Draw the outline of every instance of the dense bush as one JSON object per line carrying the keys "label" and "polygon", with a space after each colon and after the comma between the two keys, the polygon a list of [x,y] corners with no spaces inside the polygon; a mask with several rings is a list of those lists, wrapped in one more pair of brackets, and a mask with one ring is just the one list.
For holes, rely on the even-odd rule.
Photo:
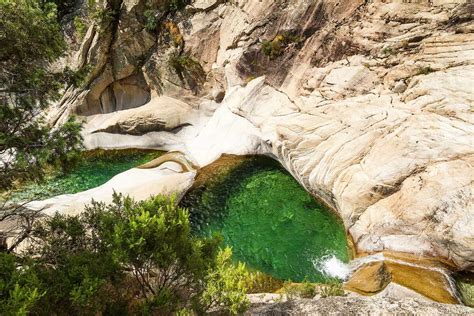
{"label": "dense bush", "polygon": [[167,314],[187,310],[202,313],[216,307],[232,313],[242,312],[247,306],[246,289],[247,273],[243,264],[232,264],[230,249],[219,250],[220,237],[198,238],[191,234],[188,211],[176,206],[172,199],[157,197],[141,202],[115,194],[110,205],[94,202],[79,216],[56,215],[37,224],[32,232],[26,257],[16,257],[4,253],[0,259],[1,314],[12,313],[28,313],[42,315],[60,314],[65,315]]}

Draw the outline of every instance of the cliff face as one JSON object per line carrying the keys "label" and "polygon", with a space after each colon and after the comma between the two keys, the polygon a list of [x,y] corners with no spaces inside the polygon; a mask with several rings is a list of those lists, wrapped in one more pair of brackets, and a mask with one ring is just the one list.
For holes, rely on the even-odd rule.
{"label": "cliff face", "polygon": [[222,154],[268,154],[279,160],[307,190],[324,201],[340,214],[360,253],[384,251],[402,252],[446,259],[458,269],[474,271],[474,204],[472,199],[474,152],[473,100],[474,74],[474,24],[472,20],[472,5],[460,0],[438,1],[297,0],[293,1],[251,0],[196,0],[179,11],[174,11],[167,1],[111,0],[101,5],[115,12],[105,24],[92,23],[76,51],[72,51],[65,62],[78,70],[90,65],[85,83],[80,87],[70,87],[52,113],[53,120],[59,123],[72,112],[87,118],[85,137],[88,148],[150,147],[182,151],[195,165],[204,166]]}

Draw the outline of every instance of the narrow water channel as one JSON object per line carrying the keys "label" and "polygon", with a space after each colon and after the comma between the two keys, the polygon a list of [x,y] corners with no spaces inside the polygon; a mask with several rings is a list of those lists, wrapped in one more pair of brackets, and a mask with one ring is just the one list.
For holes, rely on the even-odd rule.
{"label": "narrow water channel", "polygon": [[249,267],[269,274],[280,280],[323,282],[328,279],[313,264],[323,257],[331,255],[346,263],[349,259],[348,246],[344,229],[338,218],[303,189],[284,168],[272,159],[265,157],[248,157],[244,158],[225,156],[212,165],[201,170],[197,177],[195,184],[180,203],[189,209],[194,230],[197,234],[208,235],[215,233],[221,233],[225,244],[232,247],[235,259],[246,263]]}

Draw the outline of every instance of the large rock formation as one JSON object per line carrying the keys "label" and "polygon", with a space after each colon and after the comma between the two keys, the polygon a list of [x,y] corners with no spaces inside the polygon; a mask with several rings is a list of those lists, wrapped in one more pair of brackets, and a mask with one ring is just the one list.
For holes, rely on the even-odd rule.
{"label": "large rock formation", "polygon": [[[78,68],[90,63],[93,68],[84,87],[70,87],[52,116],[57,123],[71,113],[82,115],[88,120],[84,134],[88,148],[147,147],[181,151],[198,166],[204,166],[223,154],[268,154],[279,160],[308,191],[324,201],[340,215],[360,254],[389,251],[441,258],[457,269],[474,271],[474,205],[473,201],[474,127],[473,107],[474,67],[474,24],[472,20],[472,5],[465,1],[418,1],[344,0],[308,1],[196,0],[179,12],[170,11],[164,0],[154,7],[144,0],[108,1],[117,13],[108,27],[101,31],[93,23],[72,60]],[[146,30],[144,12],[153,8],[157,25],[156,30]]]}

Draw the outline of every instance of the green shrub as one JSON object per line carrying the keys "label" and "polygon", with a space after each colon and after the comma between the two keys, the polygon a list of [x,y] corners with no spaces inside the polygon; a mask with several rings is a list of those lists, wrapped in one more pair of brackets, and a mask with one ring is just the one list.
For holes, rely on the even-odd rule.
{"label": "green shrub", "polygon": [[4,253],[0,253],[0,315],[27,315],[33,306],[44,294],[38,290],[39,285],[38,280],[33,272],[32,274],[30,267],[26,265],[22,267],[18,258],[11,254]]}
{"label": "green shrub", "polygon": [[233,264],[231,260],[232,252],[230,248],[226,248],[218,253],[216,261],[216,266],[210,270],[206,278],[206,287],[201,297],[201,303],[205,306],[204,310],[208,310],[212,308],[220,308],[220,312],[227,312],[233,314],[239,314],[244,312],[249,306],[249,301],[246,295],[247,289],[246,281],[248,278],[249,274],[245,267],[242,263]]}
{"label": "green shrub", "polygon": [[323,298],[333,296],[343,296],[345,293],[343,287],[343,285],[341,281],[337,279],[333,279],[328,282],[328,284],[321,285],[319,289],[319,293]]}
{"label": "green shrub", "polygon": [[[41,115],[49,105],[51,101],[59,98],[63,75],[55,72],[49,65],[62,55],[65,44],[64,39],[57,21],[57,9],[53,3],[36,0],[1,0],[0,5],[0,28],[1,32],[0,41],[0,85],[2,92],[0,99],[0,154],[0,189],[9,189],[14,181],[20,181],[34,179],[41,179],[48,163],[57,164],[62,164],[55,159],[54,151],[64,153],[65,148],[57,148],[72,139],[80,139],[67,132],[72,131],[71,124],[64,131],[61,126],[55,131],[47,124]],[[57,139],[64,132],[72,137],[68,140]],[[79,148],[81,144],[75,143],[74,150]],[[65,159],[65,154],[60,156]]]}
{"label": "green shrub", "polygon": [[[74,0],[49,0],[49,1],[55,3],[57,7],[58,15],[58,20],[61,20],[64,16],[73,12],[76,1]],[[43,1],[46,3],[47,1]]]}
{"label": "green shrub", "polygon": [[74,26],[76,31],[76,35],[79,40],[82,40],[84,37],[87,31],[87,27],[84,21],[80,16],[76,16],[73,21]]}
{"label": "green shrub", "polygon": [[458,280],[457,285],[458,291],[462,300],[465,305],[472,307],[474,307],[474,282],[471,278],[471,280],[465,278],[464,279]]}
{"label": "green shrub", "polygon": [[249,276],[246,282],[248,289],[248,293],[271,293],[277,291],[283,287],[284,282],[276,279],[267,274],[263,273],[259,271],[253,271],[249,273]]}
{"label": "green shrub", "polygon": [[183,9],[188,3],[189,5],[189,0],[169,0],[168,5],[168,10],[173,11],[177,11]]}
{"label": "green shrub", "polygon": [[65,70],[64,71],[64,81],[65,81],[67,85],[71,85],[75,87],[84,87],[91,72],[92,68],[92,67],[89,63],[78,70],[77,71],[73,71],[73,70],[66,66]]}
{"label": "green shrub", "polygon": [[293,299],[298,297],[301,298],[313,298],[316,294],[316,288],[315,284],[311,283],[306,280],[305,280],[301,283],[296,283],[286,282],[283,286],[282,292],[287,295],[289,299]]}
{"label": "green shrub", "polygon": [[116,21],[117,16],[117,12],[110,8],[100,8],[93,10],[90,14],[91,19],[99,26],[99,30],[103,32],[104,31],[108,29],[111,24],[115,21]]}
{"label": "green shrub", "polygon": [[285,48],[291,44],[297,44],[302,42],[304,40],[300,36],[294,35],[288,32],[278,35],[272,40],[266,40],[262,41],[261,48],[262,53],[267,56],[271,59],[274,59],[282,55],[283,55]]}
{"label": "green shrub", "polygon": [[157,15],[155,11],[150,9],[144,11],[145,23],[145,29],[150,32],[154,32],[157,28],[158,24]]}
{"label": "green shrub", "polygon": [[265,39],[262,43],[261,49],[264,54],[272,59],[273,59],[282,55],[283,54],[284,46],[281,40],[280,39],[279,41],[277,36],[275,39],[270,41]]}
{"label": "green shrub", "polygon": [[80,216],[55,215],[37,223],[32,233],[31,245],[27,249],[28,257],[21,261],[10,255],[0,254],[0,302],[3,309],[0,314],[36,314],[55,315],[140,314],[168,314],[176,312],[194,311],[198,313],[205,313],[212,307],[234,314],[244,311],[249,304],[246,297],[248,273],[242,263],[232,264],[230,249],[219,251],[220,237],[200,238],[191,235],[188,211],[176,206],[173,199],[158,196],[145,201],[137,202],[128,197],[114,194],[112,204],[92,202]]}

